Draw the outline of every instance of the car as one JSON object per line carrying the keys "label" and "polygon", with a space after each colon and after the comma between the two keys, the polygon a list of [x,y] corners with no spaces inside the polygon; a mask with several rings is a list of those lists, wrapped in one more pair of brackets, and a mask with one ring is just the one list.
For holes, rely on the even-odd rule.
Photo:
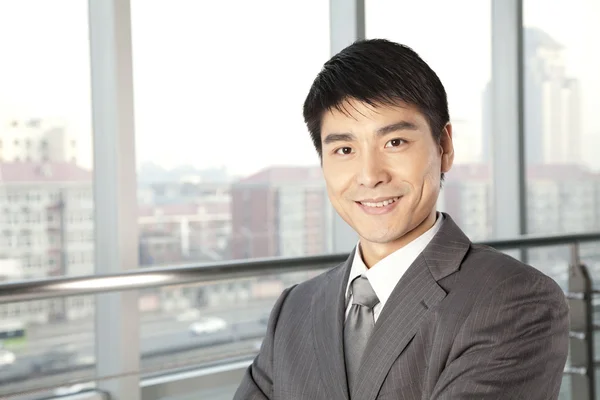
{"label": "car", "polygon": [[7,367],[11,365],[16,361],[16,357],[14,353],[8,350],[4,349],[0,349],[0,368]]}
{"label": "car", "polygon": [[79,383],[69,386],[59,387],[54,390],[54,396],[64,396],[71,395],[86,391],[92,390],[96,388],[95,382],[85,382],[83,383]]}
{"label": "car", "polygon": [[189,329],[192,334],[196,336],[224,331],[227,327],[227,322],[221,318],[215,317],[204,317],[190,325]]}

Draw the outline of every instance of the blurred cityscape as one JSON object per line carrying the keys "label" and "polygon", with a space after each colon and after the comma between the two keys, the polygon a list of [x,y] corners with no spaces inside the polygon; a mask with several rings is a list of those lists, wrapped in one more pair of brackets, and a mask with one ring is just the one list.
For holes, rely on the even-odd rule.
{"label": "blurred cityscape", "polygon": [[[315,167],[270,166],[247,176],[232,176],[225,167],[205,170],[184,166],[168,170],[156,164],[143,164],[138,172],[139,267],[193,264],[262,257],[292,257],[332,253],[332,213],[315,153]],[[92,171],[81,166],[77,158],[78,142],[65,121],[57,119],[31,118],[0,121],[0,281],[94,274],[94,210]],[[589,170],[582,162],[580,89],[578,80],[566,75],[561,46],[541,30],[527,29],[525,48],[526,82],[526,133],[528,228],[530,234],[568,233],[594,230],[600,228],[600,172]],[[476,150],[463,155],[458,151],[456,164],[448,175],[437,208],[449,213],[474,242],[493,237],[492,137],[503,133],[494,131],[491,110],[491,87],[488,83],[482,92],[483,122]],[[140,311],[147,316],[180,315],[184,324],[190,310],[233,307],[243,301],[270,302],[288,283],[281,276],[232,282],[221,285],[165,288],[140,292]],[[36,326],[77,321],[90,321],[94,312],[93,297],[79,297],[0,305],[0,335],[11,324],[20,324],[33,332]],[[568,249],[530,251],[529,262],[552,276],[564,287],[567,277]],[[457,148],[468,147],[472,137],[461,121],[455,121],[454,135]],[[593,267],[600,268],[598,255],[593,252],[587,255]]]}
{"label": "blurred cityscape", "polygon": [[[139,262],[141,267],[264,257],[288,257],[331,253],[331,212],[319,167],[268,166],[256,173],[242,177],[231,176],[225,167],[201,171],[187,165],[167,170],[158,165],[144,163],[138,173]],[[0,280],[8,280],[94,274],[93,182],[91,172],[77,163],[77,141],[63,120],[32,119],[3,121],[0,130]],[[540,29],[528,28],[525,35],[527,163],[528,230],[534,235],[592,230],[600,225],[600,174],[586,169],[581,163],[581,140],[580,91],[578,81],[566,75],[562,47]],[[463,155],[460,150],[472,139],[462,121],[455,121],[454,135],[457,149],[457,164],[448,175],[438,207],[450,213],[474,241],[493,237],[491,139],[495,133],[491,116],[491,87],[488,83],[482,92],[483,123],[479,150]],[[91,301],[73,299],[74,304],[64,304],[59,301],[0,305],[0,318],[22,318],[38,322],[85,317],[94,311]],[[183,307],[200,300],[211,303],[211,293],[194,294],[193,298],[183,298],[169,293],[168,298],[142,301],[146,308],[165,307],[170,310],[177,301]],[[233,287],[231,291],[238,295],[253,289]]]}

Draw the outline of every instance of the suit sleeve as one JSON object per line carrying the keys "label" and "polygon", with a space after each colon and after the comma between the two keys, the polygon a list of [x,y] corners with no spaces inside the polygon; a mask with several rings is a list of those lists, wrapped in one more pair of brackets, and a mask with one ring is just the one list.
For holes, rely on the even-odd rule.
{"label": "suit sleeve", "polygon": [[274,345],[275,333],[283,305],[289,293],[295,287],[293,286],[282,292],[271,312],[265,337],[263,340],[259,353],[251,365],[247,369],[237,390],[233,400],[266,400],[273,399],[273,371]]}
{"label": "suit sleeve", "polygon": [[557,284],[547,276],[537,273],[524,272],[508,278],[477,301],[455,339],[448,362],[433,390],[431,400],[500,399],[504,400],[515,399],[544,400],[557,399],[568,352],[569,328],[568,306],[564,294]]}

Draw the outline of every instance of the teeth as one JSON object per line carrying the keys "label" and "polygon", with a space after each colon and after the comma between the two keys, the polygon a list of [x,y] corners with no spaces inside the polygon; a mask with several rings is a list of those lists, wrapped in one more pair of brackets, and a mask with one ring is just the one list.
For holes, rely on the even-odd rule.
{"label": "teeth", "polygon": [[383,207],[388,205],[398,200],[401,197],[397,197],[381,202],[374,203],[368,202],[359,202],[363,205],[369,207]]}

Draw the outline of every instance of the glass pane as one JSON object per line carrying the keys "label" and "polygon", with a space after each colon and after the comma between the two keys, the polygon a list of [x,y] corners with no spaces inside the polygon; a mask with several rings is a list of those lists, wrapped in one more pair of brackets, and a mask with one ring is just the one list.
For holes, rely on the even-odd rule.
{"label": "glass pane", "polygon": [[312,271],[256,277],[203,285],[185,285],[175,288],[161,289],[158,293],[147,291],[141,295],[140,304],[156,306],[151,313],[148,308],[142,317],[141,334],[142,371],[147,374],[205,364],[228,361],[241,358],[253,358],[260,348],[266,329],[271,309],[284,288],[311,278],[324,271]]}
{"label": "glass pane", "polygon": [[[136,128],[140,215],[140,266],[279,256],[298,256],[330,252],[326,229],[328,210],[318,159],[302,117],[302,106],[310,85],[329,55],[329,6],[327,1],[316,0],[288,3],[273,0],[269,1],[235,2],[235,12],[229,2],[212,2],[208,5],[198,1],[133,1],[132,11]],[[168,28],[156,29],[156,20],[161,20]]]}
{"label": "glass pane", "polygon": [[571,247],[566,245],[564,246],[559,246],[535,248],[528,249],[528,263],[541,271],[545,274],[554,279],[564,291],[568,291],[568,284],[569,266],[571,262]]}
{"label": "glass pane", "polygon": [[[600,230],[600,209],[598,201],[598,173],[600,166],[596,152],[600,145],[600,123],[596,117],[597,111],[600,107],[600,84],[597,79],[597,74],[600,69],[600,50],[596,43],[600,30],[597,22],[600,17],[600,3],[596,1],[579,0],[572,2],[553,0],[550,5],[547,1],[535,0],[524,0],[523,5],[524,29],[525,135],[527,170],[527,231],[534,234],[553,234]],[[589,268],[593,280],[599,280],[599,254],[597,244],[581,245],[581,258]],[[571,258],[567,248],[560,255],[554,254],[552,258],[560,258],[563,265],[568,265]],[[598,348],[600,336],[596,333],[594,338],[596,353]]]}
{"label": "glass pane", "polygon": [[[165,1],[146,1],[132,0],[132,17],[138,181],[140,266],[171,266],[183,263],[206,263],[262,257],[311,255],[330,252],[327,228],[330,212],[317,156],[302,118],[302,104],[313,80],[329,56],[329,3],[321,0],[294,2],[267,1],[235,2],[235,11],[229,2]],[[271,307],[284,288],[308,275],[292,279],[276,276],[219,283],[146,290],[140,293],[142,366],[145,373],[217,361],[240,356],[251,357],[258,351]],[[157,19],[168,29],[156,29]]]}
{"label": "glass pane", "polygon": [[569,233],[600,229],[600,209],[597,195],[600,166],[597,150],[600,146],[600,121],[597,117],[597,112],[600,107],[600,82],[597,75],[600,70],[600,49],[597,45],[597,39],[600,35],[600,2],[583,0],[574,1],[555,0],[550,3],[542,0],[525,0],[524,4],[525,122],[528,192],[528,232],[533,233]]}
{"label": "glass pane", "polygon": [[571,392],[571,377],[568,375],[564,375],[562,381],[562,383],[560,389],[558,400],[570,400],[572,399]]}
{"label": "glass pane", "polygon": [[[93,274],[94,270],[94,213],[92,179],[92,149],[88,23],[87,2],[70,0],[56,1],[25,0],[0,3],[0,52],[3,56],[0,77],[0,282]],[[79,297],[7,304],[0,305],[0,397],[18,391],[55,384],[65,377],[55,371],[93,354],[94,332],[93,316],[94,306],[92,298]],[[93,373],[91,366],[86,373]]]}
{"label": "glass pane", "polygon": [[88,381],[95,375],[95,352],[94,321],[90,318],[86,318],[72,315],[77,311],[83,314],[89,314],[94,308],[94,301],[92,296],[80,296],[60,299],[70,311],[68,320],[54,321],[48,319],[45,310],[52,309],[55,300],[42,300],[19,303],[0,304],[0,397],[32,390],[31,394],[15,397],[19,399],[35,399],[62,394],[79,387],[66,383],[76,381]]}
{"label": "glass pane", "polygon": [[[491,71],[491,1],[461,0],[456,1],[430,0],[416,2],[389,0],[366,0],[366,32],[368,38],[384,38],[407,45],[415,50],[439,76],[447,91],[455,149],[455,164],[447,176],[438,204],[438,209],[447,211],[472,240],[484,240],[492,236],[491,154],[490,150],[491,128],[491,93],[490,89]],[[443,33],[434,33],[432,27],[443,29]],[[426,16],[426,22],[416,16]]]}

